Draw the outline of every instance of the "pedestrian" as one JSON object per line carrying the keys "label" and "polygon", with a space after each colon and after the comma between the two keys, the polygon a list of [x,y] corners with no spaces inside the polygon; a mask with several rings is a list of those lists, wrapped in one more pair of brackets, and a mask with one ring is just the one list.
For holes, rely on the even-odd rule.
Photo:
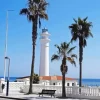
{"label": "pedestrian", "polygon": [[2,85],[2,93],[4,89],[5,88],[5,84],[3,82]]}

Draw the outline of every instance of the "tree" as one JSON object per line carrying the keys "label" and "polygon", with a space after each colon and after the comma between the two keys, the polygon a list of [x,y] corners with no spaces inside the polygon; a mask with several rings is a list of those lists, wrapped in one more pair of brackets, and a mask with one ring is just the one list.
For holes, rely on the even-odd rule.
{"label": "tree", "polygon": [[66,74],[68,70],[68,65],[67,67],[66,61],[69,61],[70,63],[75,65],[76,67],[76,64],[74,58],[74,57],[77,58],[77,55],[76,54],[72,54],[72,52],[76,47],[75,46],[71,48],[70,47],[70,42],[68,43],[65,42],[61,43],[60,47],[59,45],[55,45],[56,48],[58,49],[57,54],[52,55],[51,60],[51,61],[56,60],[60,60],[61,58],[62,62],[60,68],[62,75],[62,97],[66,97],[65,83],[65,74]]}
{"label": "tree", "polygon": [[78,20],[74,19],[74,23],[72,24],[70,24],[72,25],[68,27],[71,29],[72,38],[71,41],[77,41],[75,40],[79,39],[79,64],[80,68],[79,73],[79,85],[81,88],[82,84],[82,67],[83,53],[83,46],[84,48],[87,44],[87,43],[86,39],[91,36],[93,37],[92,32],[91,34],[91,29],[90,29],[92,25],[92,23],[91,22],[87,22],[88,17],[84,18],[85,19],[78,18]]}
{"label": "tree", "polygon": [[32,50],[33,48],[32,55],[32,62],[31,67],[30,82],[29,90],[28,94],[31,94],[32,92],[32,86],[33,78],[32,77],[34,73],[34,69],[35,55],[35,50],[37,35],[37,33],[38,23],[40,28],[41,24],[41,19],[45,19],[48,20],[48,15],[46,13],[46,8],[48,4],[45,0],[28,0],[28,7],[26,8],[21,9],[20,14],[23,14],[27,16],[28,21],[32,22]]}
{"label": "tree", "polygon": [[33,74],[33,79],[34,77],[33,84],[38,84],[39,82],[39,78],[38,74]]}

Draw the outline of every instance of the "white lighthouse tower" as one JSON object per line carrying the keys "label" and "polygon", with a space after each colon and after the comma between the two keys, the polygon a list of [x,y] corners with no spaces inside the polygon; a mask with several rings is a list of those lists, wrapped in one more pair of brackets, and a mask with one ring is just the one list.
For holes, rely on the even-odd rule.
{"label": "white lighthouse tower", "polygon": [[41,44],[40,58],[40,62],[39,75],[42,76],[49,76],[49,41],[50,43],[49,35],[51,34],[49,34],[47,29],[43,28],[45,29],[42,29],[42,32],[40,40]]}

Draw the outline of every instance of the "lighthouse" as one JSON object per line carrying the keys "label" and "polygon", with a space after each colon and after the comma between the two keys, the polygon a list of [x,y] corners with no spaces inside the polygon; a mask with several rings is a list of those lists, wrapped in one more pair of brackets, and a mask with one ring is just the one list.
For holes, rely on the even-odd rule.
{"label": "lighthouse", "polygon": [[39,72],[39,76],[49,76],[49,41],[50,43],[49,35],[51,34],[48,33],[48,29],[44,29],[46,28],[42,29],[42,31],[40,39],[40,65]]}

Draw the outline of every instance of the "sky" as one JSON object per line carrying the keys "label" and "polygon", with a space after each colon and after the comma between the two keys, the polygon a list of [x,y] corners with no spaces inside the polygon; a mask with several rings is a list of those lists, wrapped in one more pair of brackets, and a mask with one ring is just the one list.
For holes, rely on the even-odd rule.
{"label": "sky", "polygon": [[[92,32],[94,37],[92,38],[88,38],[87,43],[87,47],[84,48],[83,61],[83,78],[100,78],[100,65],[99,63],[100,59],[100,55],[99,50],[100,52],[100,47],[99,42],[100,38],[100,0],[46,0],[50,3],[49,4],[47,8],[47,13],[49,17],[49,21],[42,20],[42,26],[38,31],[38,35],[36,47],[35,68],[35,73],[39,73],[40,55],[40,35],[43,28],[46,27],[51,35],[50,36],[51,41],[50,42],[50,59],[53,54],[56,53],[57,49],[53,46],[56,44],[60,45],[59,44],[64,41],[69,42],[71,38],[71,34],[69,29],[68,26],[69,26],[74,22],[73,19],[74,18],[78,19],[77,18],[79,17],[84,18],[88,16],[88,21],[92,22],[93,26],[91,29]],[[8,25],[8,41],[7,56],[9,56],[11,60],[10,71],[10,76],[13,76],[18,77],[30,75],[31,62],[32,54],[32,38],[31,40],[32,33],[31,35],[32,27],[32,23],[27,20],[26,16],[22,15],[19,15],[20,9],[27,7],[27,0],[0,0],[0,76],[4,76],[4,46],[5,42],[6,24],[6,11],[9,10],[14,10],[13,12],[9,12]],[[78,58],[76,61],[77,65],[76,67],[72,66],[69,62],[68,65],[68,71],[66,75],[67,77],[71,77],[78,78],[79,76],[79,67]],[[50,75],[61,75],[60,68],[61,61],[57,61],[51,62],[51,59],[50,61]],[[78,41],[74,43],[70,46],[77,46],[73,53],[75,53],[79,56],[79,52]]]}

